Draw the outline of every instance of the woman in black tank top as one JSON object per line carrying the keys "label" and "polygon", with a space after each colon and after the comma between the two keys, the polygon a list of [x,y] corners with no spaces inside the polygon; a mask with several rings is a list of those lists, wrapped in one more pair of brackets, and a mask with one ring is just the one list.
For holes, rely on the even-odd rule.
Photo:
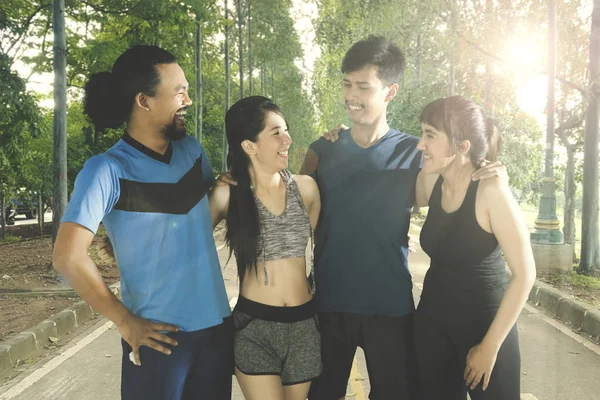
{"label": "woman in black tank top", "polygon": [[[421,246],[431,259],[416,316],[416,344],[421,384],[425,400],[465,400],[468,391],[472,400],[518,400],[520,396],[520,358],[516,322],[535,280],[535,268],[528,231],[506,181],[501,179],[472,181],[471,174],[485,158],[495,160],[499,140],[497,128],[485,120],[480,108],[471,101],[460,97],[438,99],[426,106],[421,116],[423,134],[418,147],[423,153],[423,165],[417,181],[416,204],[430,207],[421,234]],[[511,282],[507,281],[503,253],[512,273]]]}

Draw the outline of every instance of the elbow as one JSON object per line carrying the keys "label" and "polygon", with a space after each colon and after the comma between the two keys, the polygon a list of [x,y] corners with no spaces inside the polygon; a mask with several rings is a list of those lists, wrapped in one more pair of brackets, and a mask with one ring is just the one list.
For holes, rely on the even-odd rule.
{"label": "elbow", "polygon": [[525,269],[525,273],[527,282],[531,284],[532,287],[536,280],[537,274],[536,265],[533,257],[533,255],[527,264],[527,268]]}
{"label": "elbow", "polygon": [[529,264],[526,264],[524,268],[520,268],[516,270],[512,269],[508,271],[509,273],[508,277],[510,281],[514,282],[520,286],[527,290],[531,290],[535,282],[536,278],[536,271],[535,264],[533,261]]}
{"label": "elbow", "polygon": [[533,264],[531,268],[528,271],[526,275],[526,281],[530,289],[532,288],[536,280],[537,275],[536,270],[535,264]]}
{"label": "elbow", "polygon": [[519,275],[521,276],[515,277],[520,280],[521,280],[522,284],[527,290],[531,290],[535,282],[536,278],[536,272],[535,263],[531,263],[530,265],[526,267],[524,271]]}

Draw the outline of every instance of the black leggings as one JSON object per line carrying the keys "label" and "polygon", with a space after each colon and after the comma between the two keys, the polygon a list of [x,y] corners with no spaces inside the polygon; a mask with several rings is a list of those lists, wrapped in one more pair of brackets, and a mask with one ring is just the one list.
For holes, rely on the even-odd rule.
{"label": "black leggings", "polygon": [[415,340],[420,381],[424,400],[465,400],[468,391],[472,400],[520,400],[520,355],[517,328],[515,324],[499,350],[487,389],[483,392],[482,387],[483,380],[474,390],[467,388],[463,376],[468,351],[474,346],[480,343],[493,320],[496,310],[483,314],[471,312],[465,307],[457,308],[452,312],[441,312],[439,307],[420,305],[416,312],[415,327]]}

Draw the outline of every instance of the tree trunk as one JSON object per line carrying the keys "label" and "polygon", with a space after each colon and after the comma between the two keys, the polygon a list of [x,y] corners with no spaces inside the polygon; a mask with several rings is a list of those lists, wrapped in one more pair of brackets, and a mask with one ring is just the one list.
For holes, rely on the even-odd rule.
{"label": "tree trunk", "polygon": [[[455,92],[456,70],[456,55],[455,50],[458,46],[457,45],[456,40],[454,40],[454,49],[451,49],[450,59],[449,76],[449,81],[448,96],[454,96]],[[451,24],[452,32],[457,32],[458,28],[457,19],[457,14],[456,5],[454,1],[451,4]]]}
{"label": "tree trunk", "polygon": [[44,207],[42,199],[42,194],[40,189],[38,192],[37,206],[38,208],[38,222],[39,236],[43,235],[44,212]]}
{"label": "tree trunk", "polygon": [[0,235],[0,239],[4,240],[6,237],[7,216],[6,213],[6,203],[4,195],[4,193],[0,193],[0,197],[1,217],[1,221]]}
{"label": "tree trunk", "polygon": [[202,62],[202,37],[201,22],[198,14],[197,13],[196,20],[196,94],[195,121],[196,123],[196,137],[198,141],[202,142],[202,119],[203,99]]}
{"label": "tree trunk", "polygon": [[249,91],[249,95],[252,96],[253,94],[253,72],[251,46],[252,39],[251,22],[251,0],[247,0],[247,15],[248,47],[248,71]]}
{"label": "tree trunk", "polygon": [[594,0],[589,55],[589,75],[592,81],[591,90],[587,112],[584,136],[583,196],[582,221],[582,242],[579,272],[588,274],[600,270],[600,258],[598,228],[598,148],[598,129],[600,106],[600,79],[599,75],[600,47],[600,0]]}
{"label": "tree trunk", "polygon": [[454,96],[456,70],[454,58],[454,55],[451,56],[450,64],[450,68],[449,75],[450,79],[448,80],[450,81],[449,85],[448,96]]}
{"label": "tree trunk", "polygon": [[271,67],[271,98],[274,103],[275,101],[275,88],[274,75],[274,71],[275,67],[273,64]]}
{"label": "tree trunk", "polygon": [[574,168],[575,170],[575,157],[576,149],[574,145],[573,147],[567,147],[567,160],[566,171],[564,181],[564,195],[565,199],[564,210],[564,224],[563,231],[565,243],[573,245],[575,244],[575,206],[576,186]]}
{"label": "tree trunk", "polygon": [[[486,79],[484,90],[484,113],[486,117],[493,117],[493,98],[492,94],[493,88],[493,68],[492,64],[489,60],[485,65]],[[486,6],[485,13],[486,23],[490,26],[494,27],[493,18],[493,9],[494,5],[492,0],[486,0]]]}
{"label": "tree trunk", "polygon": [[55,240],[59,226],[67,204],[67,144],[66,131],[67,127],[66,120],[66,48],[65,13],[64,0],[53,0],[54,55],[54,161],[54,193],[53,216],[53,244]]}
{"label": "tree trunk", "polygon": [[548,58],[547,102],[546,152],[545,163],[545,177],[550,178],[554,178],[554,148],[555,126],[555,110],[556,106],[555,97],[556,56],[556,10],[554,0],[549,0],[549,25]]}
{"label": "tree trunk", "polygon": [[264,62],[263,61],[261,68],[261,94],[262,96],[266,96],[266,75]]}
{"label": "tree trunk", "polygon": [[484,90],[484,113],[486,117],[492,117],[494,109],[493,108],[493,98],[492,94],[493,88],[493,71],[491,63],[486,63],[486,80]]}
{"label": "tree trunk", "polygon": [[242,5],[242,0],[237,0],[236,2],[238,22],[238,36],[239,58],[239,71],[240,93],[240,99],[244,97],[244,78],[243,55],[243,32],[242,28],[243,24]]}
{"label": "tree trunk", "polygon": [[[225,78],[225,111],[226,113],[230,106],[230,77],[229,54],[229,21],[228,0],[224,0],[225,16],[225,39],[224,46]],[[222,171],[227,171],[227,165],[228,145],[226,133],[224,126],[223,137],[223,144],[222,167]]]}

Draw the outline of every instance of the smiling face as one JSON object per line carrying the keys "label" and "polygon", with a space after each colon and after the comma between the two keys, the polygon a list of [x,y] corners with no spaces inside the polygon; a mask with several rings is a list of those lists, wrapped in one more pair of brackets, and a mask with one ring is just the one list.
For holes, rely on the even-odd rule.
{"label": "smiling face", "polygon": [[269,110],[265,115],[265,128],[258,134],[256,142],[250,142],[245,144],[250,146],[250,153],[252,162],[260,165],[274,171],[280,171],[288,167],[289,149],[292,142],[285,119],[279,114]]}
{"label": "smiling face", "polygon": [[171,63],[167,64],[159,64],[155,67],[158,69],[160,77],[160,83],[156,86],[156,95],[147,97],[148,104],[153,124],[160,127],[161,131],[166,138],[173,140],[178,140],[183,138],[186,134],[184,116],[187,108],[191,106],[192,102],[188,94],[189,85],[181,68],[177,63]]}
{"label": "smiling face", "polygon": [[387,85],[377,76],[377,67],[372,65],[368,65],[360,70],[346,73],[343,80],[343,94],[346,107],[349,117],[354,124],[361,125],[374,125],[380,118],[385,116],[388,102],[395,96],[398,87],[397,84]]}
{"label": "smiling face", "polygon": [[439,174],[445,171],[448,166],[453,162],[456,157],[456,153],[453,148],[452,144],[447,134],[427,124],[421,123],[422,135],[417,147],[423,154],[423,162],[422,169],[424,173],[431,174],[435,173]]}

